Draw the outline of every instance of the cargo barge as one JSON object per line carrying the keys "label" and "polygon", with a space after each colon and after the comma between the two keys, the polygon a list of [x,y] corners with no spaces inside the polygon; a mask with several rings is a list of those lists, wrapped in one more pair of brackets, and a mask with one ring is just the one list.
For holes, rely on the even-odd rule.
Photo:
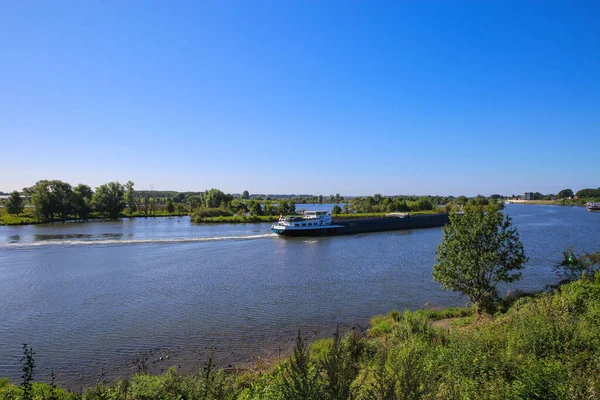
{"label": "cargo barge", "polygon": [[383,217],[373,218],[340,219],[334,220],[328,211],[307,211],[303,217],[280,217],[279,221],[271,226],[273,232],[283,236],[330,236],[411,229],[439,227],[446,225],[449,221],[449,217],[447,213],[420,215],[411,215],[407,213],[395,213],[389,214]]}

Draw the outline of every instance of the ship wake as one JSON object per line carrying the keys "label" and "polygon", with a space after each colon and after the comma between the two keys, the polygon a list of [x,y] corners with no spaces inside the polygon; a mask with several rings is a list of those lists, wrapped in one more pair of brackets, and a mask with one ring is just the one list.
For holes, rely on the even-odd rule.
{"label": "ship wake", "polygon": [[273,233],[239,236],[196,237],[198,238],[167,238],[145,239],[100,239],[78,240],[43,240],[32,242],[17,242],[0,244],[0,249],[5,248],[49,247],[56,246],[64,247],[79,246],[98,246],[129,245],[156,244],[162,245],[193,243],[232,241],[242,241],[264,239],[278,237]]}

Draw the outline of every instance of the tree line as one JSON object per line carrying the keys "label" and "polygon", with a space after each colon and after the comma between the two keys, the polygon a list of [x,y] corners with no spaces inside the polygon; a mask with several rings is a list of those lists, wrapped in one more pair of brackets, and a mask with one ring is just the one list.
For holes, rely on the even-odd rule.
{"label": "tree line", "polygon": [[[33,207],[36,220],[43,222],[52,222],[58,220],[80,219],[87,220],[92,212],[96,212],[100,215],[109,218],[117,218],[128,205],[134,209],[133,194],[133,181],[124,185],[118,182],[111,182],[101,185],[94,190],[86,184],[79,184],[75,186],[59,180],[41,180],[34,185],[23,190],[24,194],[28,197]],[[16,199],[15,191],[11,197]]]}

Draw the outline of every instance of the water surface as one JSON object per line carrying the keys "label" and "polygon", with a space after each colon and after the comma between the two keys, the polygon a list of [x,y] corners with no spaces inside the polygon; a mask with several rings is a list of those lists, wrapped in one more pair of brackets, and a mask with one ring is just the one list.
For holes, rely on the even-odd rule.
{"label": "water surface", "polygon": [[[35,347],[39,379],[47,378],[53,368],[60,383],[75,389],[92,384],[99,379],[113,380],[136,372],[131,361],[143,354],[154,373],[176,364],[186,373],[195,370],[211,355],[222,367],[255,361],[260,357],[272,357],[291,347],[298,327],[309,337],[330,336],[338,323],[345,328],[365,326],[371,316],[394,309],[464,305],[466,300],[460,295],[442,290],[430,277],[436,249],[442,236],[440,228],[323,238],[281,238],[270,233],[268,224],[193,225],[187,217],[126,219],[119,221],[0,227],[0,375],[16,380],[20,375],[21,344],[25,342]],[[578,250],[600,250],[600,213],[590,213],[580,207],[509,205],[506,211],[517,225],[530,260],[521,280],[509,288],[541,289],[556,280],[550,267],[560,260],[562,251],[571,244]]]}

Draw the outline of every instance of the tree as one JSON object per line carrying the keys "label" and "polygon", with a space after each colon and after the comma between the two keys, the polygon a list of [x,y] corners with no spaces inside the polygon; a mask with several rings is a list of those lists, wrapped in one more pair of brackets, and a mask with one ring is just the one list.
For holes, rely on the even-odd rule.
{"label": "tree", "polygon": [[340,205],[335,205],[332,209],[332,214],[338,214],[342,213],[342,208],[338,206]]}
{"label": "tree", "polygon": [[345,214],[349,214],[350,210],[349,212],[349,203],[345,202],[347,203],[344,203],[344,204],[342,212]]}
{"label": "tree", "polygon": [[591,188],[585,188],[587,189],[582,189],[577,192],[576,196],[580,198],[596,198],[600,197],[600,188],[595,189]]}
{"label": "tree", "polygon": [[124,198],[124,193],[125,189],[123,185],[118,182],[112,182],[99,186],[93,196],[93,200],[92,201],[96,210],[113,219],[118,218],[120,214],[124,209],[126,205]]}
{"label": "tree", "polygon": [[497,285],[501,282],[512,282],[521,278],[520,271],[527,260],[516,227],[512,226],[510,217],[506,216],[492,205],[485,208],[468,204],[464,209],[464,214],[450,214],[450,223],[443,228],[443,240],[436,250],[436,263],[433,268],[433,277],[446,289],[463,292],[475,306],[478,316],[484,311],[490,312],[498,296]]}
{"label": "tree", "polygon": [[65,182],[58,180],[42,180],[37,182],[34,186],[24,189],[24,192],[31,197],[31,201],[35,209],[36,220],[44,222],[50,222],[54,221],[55,215],[59,214],[62,219],[67,219],[70,214],[73,214],[73,198],[71,185]]}
{"label": "tree", "polygon": [[248,205],[249,211],[251,215],[255,215],[258,216],[263,215],[263,210],[260,203],[253,200],[251,200]]}
{"label": "tree", "polygon": [[24,209],[23,200],[18,192],[15,189],[11,194],[6,203],[5,207],[8,214],[18,215],[22,213]]}
{"label": "tree", "polygon": [[175,210],[174,204],[173,203],[171,199],[168,199],[165,206],[166,210],[169,214],[172,214]]}
{"label": "tree", "polygon": [[570,198],[574,196],[572,189],[563,189],[557,194],[557,198],[562,199]]}
{"label": "tree", "polygon": [[210,189],[204,193],[203,200],[204,198],[204,206],[208,208],[216,208],[220,207],[223,203],[227,203],[231,201],[231,197],[226,194],[220,190],[216,189]]}
{"label": "tree", "polygon": [[91,204],[93,193],[92,189],[88,185],[82,184],[78,184],[73,190],[73,205],[74,213],[80,218],[87,221],[90,211],[91,213]]}
{"label": "tree", "polygon": [[242,199],[249,199],[250,197],[250,195],[248,191],[246,190],[244,190],[241,196]]}
{"label": "tree", "polygon": [[124,194],[125,201],[127,205],[130,217],[134,212],[138,211],[137,210],[137,205],[134,193],[134,182],[130,181],[128,181],[125,185],[125,196]]}

